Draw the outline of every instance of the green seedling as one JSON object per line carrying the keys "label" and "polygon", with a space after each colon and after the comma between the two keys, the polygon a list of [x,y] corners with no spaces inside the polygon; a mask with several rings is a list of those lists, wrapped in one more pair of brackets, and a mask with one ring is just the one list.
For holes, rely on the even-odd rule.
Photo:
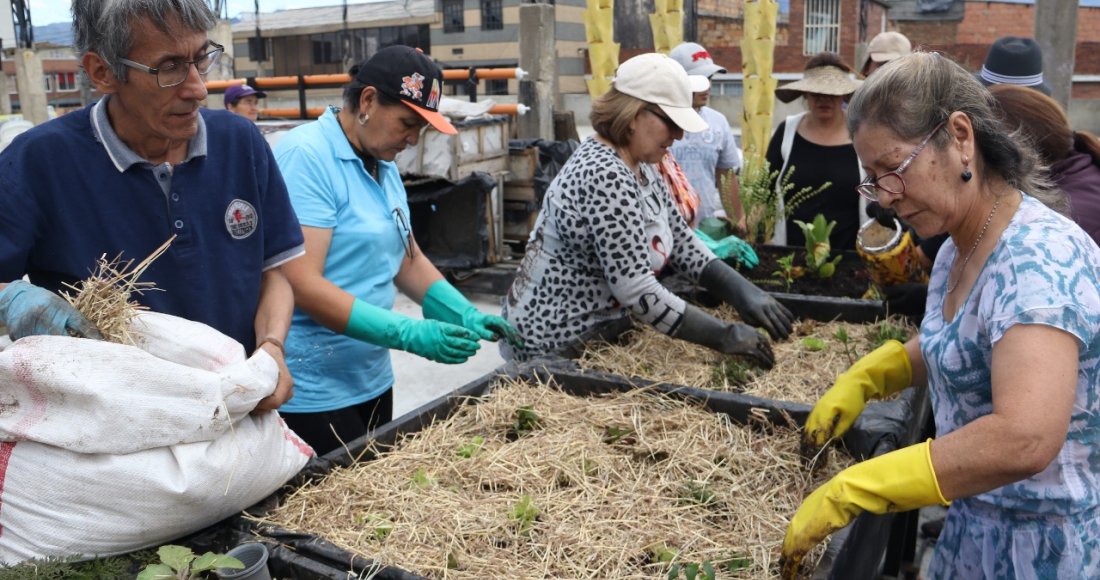
{"label": "green seedling", "polygon": [[800,340],[802,346],[806,349],[812,352],[822,351],[827,347],[826,343],[823,339],[816,337],[805,337]]}
{"label": "green seedling", "polygon": [[661,543],[651,545],[647,548],[652,556],[652,561],[671,564],[678,558],[678,552],[669,548],[666,544]]}
{"label": "green seedling", "polygon": [[539,428],[539,416],[531,406],[522,406],[515,411],[515,418],[513,426],[514,432],[519,436],[524,436]]}
{"label": "green seedling", "polygon": [[381,514],[369,513],[358,516],[357,523],[372,528],[373,535],[378,540],[383,540],[392,532],[395,526],[389,518]]}
{"label": "green seedling", "polygon": [[842,325],[836,330],[835,337],[842,345],[850,367],[855,362],[850,337],[845,326]]}
{"label": "green seedling", "polygon": [[829,278],[835,273],[836,267],[842,258],[839,254],[830,260],[831,246],[829,237],[836,224],[835,220],[827,221],[823,214],[817,214],[811,223],[795,220],[795,222],[801,229],[804,235],[806,248],[806,269],[812,275],[822,279]]}
{"label": "green seedling", "polygon": [[634,435],[634,430],[629,427],[624,427],[610,426],[605,428],[604,436],[602,440],[604,444],[609,444],[613,445],[622,441],[625,445],[633,442],[630,436]]}
{"label": "green seedling", "polygon": [[[767,243],[774,235],[775,227],[778,220],[787,220],[800,205],[831,186],[831,182],[827,182],[816,188],[806,187],[792,194],[793,187],[792,178],[796,168],[790,164],[781,180],[778,170],[771,171],[769,163],[761,159],[758,163],[746,163],[739,176],[741,198],[748,231],[745,239],[751,244]],[[780,198],[784,199],[782,211],[779,207]],[[777,179],[781,181],[778,189],[775,184]]]}
{"label": "green seedling", "polygon": [[688,563],[683,564],[677,563],[671,565],[667,578],[670,580],[676,580],[680,575],[682,569],[685,580],[715,580],[716,576],[715,568],[709,560],[706,560],[700,564]]}
{"label": "green seedling", "polygon": [[748,556],[740,555],[735,553],[721,565],[728,571],[732,573],[751,568],[752,564],[752,559]]}
{"label": "green seedling", "polygon": [[511,514],[511,518],[519,523],[519,530],[521,534],[528,535],[540,512],[529,495],[524,494],[514,506]]}
{"label": "green seedling", "polygon": [[417,468],[412,475],[412,484],[416,487],[422,489],[426,489],[435,485],[435,479],[423,468]]}
{"label": "green seedling", "polygon": [[717,496],[710,488],[709,483],[690,480],[684,485],[683,494],[683,499],[688,502],[698,504],[704,506],[709,506],[717,503]]}
{"label": "green seedling", "polygon": [[207,552],[200,556],[196,556],[189,547],[174,545],[166,545],[160,547],[157,552],[161,562],[156,564],[150,564],[139,573],[136,580],[190,580],[202,577],[204,573],[220,568],[233,569],[244,569],[244,564],[236,558],[222,554]]}
{"label": "green seedling", "polygon": [[903,343],[907,341],[910,337],[910,330],[903,324],[895,324],[891,319],[886,319],[881,321],[877,324],[876,331],[872,339],[872,350],[876,349],[890,340],[896,340]]}
{"label": "green seedling", "polygon": [[773,272],[772,276],[778,279],[778,281],[784,285],[786,291],[789,291],[794,280],[801,275],[801,269],[794,264],[795,253],[776,259],[779,269]]}
{"label": "green seedling", "polygon": [[729,385],[745,385],[755,378],[755,367],[737,359],[728,359],[723,361],[713,368],[712,373],[711,382],[714,387],[719,388]]}
{"label": "green seedling", "polygon": [[459,447],[457,454],[461,457],[466,458],[470,458],[477,454],[485,443],[485,438],[479,435],[475,435],[470,442]]}

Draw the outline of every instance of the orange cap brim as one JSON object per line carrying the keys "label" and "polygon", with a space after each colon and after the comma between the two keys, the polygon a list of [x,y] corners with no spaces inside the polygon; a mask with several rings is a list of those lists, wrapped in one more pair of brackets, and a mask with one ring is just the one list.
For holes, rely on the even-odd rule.
{"label": "orange cap brim", "polygon": [[457,130],[447,119],[447,118],[438,112],[425,109],[402,99],[401,102],[416,112],[426,120],[429,124],[442,133],[450,135],[457,135]]}

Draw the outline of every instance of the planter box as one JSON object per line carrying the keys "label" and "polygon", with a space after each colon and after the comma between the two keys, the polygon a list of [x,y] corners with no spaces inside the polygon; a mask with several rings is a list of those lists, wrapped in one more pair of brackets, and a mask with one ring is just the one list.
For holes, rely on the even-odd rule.
{"label": "planter box", "polygon": [[[500,376],[552,379],[567,393],[580,396],[634,390],[637,384],[614,376],[575,373],[551,366],[531,366],[519,367],[508,365],[496,373],[484,377],[463,387],[451,395],[437,400],[388,423],[367,436],[349,443],[348,449],[331,453],[310,464],[296,484],[324,475],[334,467],[351,465],[355,460],[370,461],[375,457],[368,449],[372,445],[391,446],[401,435],[422,430],[438,419],[448,417],[472,398],[487,393]],[[814,578],[846,579],[875,578],[886,549],[893,515],[878,516],[863,513],[845,533],[836,533]],[[861,459],[887,453],[905,444],[911,437],[909,427],[919,406],[920,393],[913,393],[899,399],[869,408],[842,441],[852,456]],[[283,546],[319,569],[351,574],[373,574],[374,578],[403,580],[421,577],[393,567],[381,567],[371,560],[351,554],[317,537],[292,532],[272,525],[255,525],[252,532],[274,545]],[[788,410],[780,404],[733,395],[719,396],[711,392],[671,387],[661,390],[675,397],[698,400],[708,411],[728,414],[734,422],[743,423],[756,408]],[[249,510],[252,515],[262,516],[278,505],[290,491],[288,487]],[[777,413],[768,412],[768,419],[783,422]],[[805,415],[794,416],[800,422]]]}

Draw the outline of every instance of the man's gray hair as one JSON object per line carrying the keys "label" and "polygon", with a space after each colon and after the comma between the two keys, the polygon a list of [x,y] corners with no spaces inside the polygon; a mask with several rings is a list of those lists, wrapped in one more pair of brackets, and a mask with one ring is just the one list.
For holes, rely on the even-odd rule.
{"label": "man's gray hair", "polygon": [[144,19],[165,34],[172,34],[173,28],[206,33],[215,26],[217,17],[204,0],[72,0],[73,27],[75,47],[81,59],[86,52],[92,52],[100,56],[108,62],[115,76],[122,82],[126,82],[128,69],[119,59],[126,58],[133,47],[136,25]]}

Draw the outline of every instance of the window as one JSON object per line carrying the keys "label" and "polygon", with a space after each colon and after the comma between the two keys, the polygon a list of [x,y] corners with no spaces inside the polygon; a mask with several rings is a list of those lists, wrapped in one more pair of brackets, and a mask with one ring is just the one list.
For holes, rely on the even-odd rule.
{"label": "window", "polygon": [[485,91],[486,95],[508,95],[508,79],[489,79],[485,81]]}
{"label": "window", "polygon": [[312,51],[312,64],[326,64],[341,63],[342,56],[336,33],[325,33],[323,34],[315,34],[310,36]]}
{"label": "window", "polygon": [[75,73],[69,72],[71,73],[55,73],[55,83],[57,92],[73,92],[78,90],[78,87]]}
{"label": "window", "polygon": [[803,47],[804,55],[812,55],[822,51],[839,52],[840,15],[839,0],[807,0],[805,7],[805,18]]}
{"label": "window", "polygon": [[502,9],[502,4],[501,0],[481,0],[481,28],[484,30],[499,30],[503,29]]}
{"label": "window", "polygon": [[269,50],[267,55],[271,65],[272,73],[276,76],[289,76],[323,74],[334,74],[346,72],[351,63],[361,62],[382,48],[395,44],[401,44],[417,47],[430,54],[431,49],[429,24],[416,25],[351,29],[332,32],[267,38]]}
{"label": "window", "polygon": [[445,33],[464,32],[464,0],[442,0],[443,24],[443,29]]}

